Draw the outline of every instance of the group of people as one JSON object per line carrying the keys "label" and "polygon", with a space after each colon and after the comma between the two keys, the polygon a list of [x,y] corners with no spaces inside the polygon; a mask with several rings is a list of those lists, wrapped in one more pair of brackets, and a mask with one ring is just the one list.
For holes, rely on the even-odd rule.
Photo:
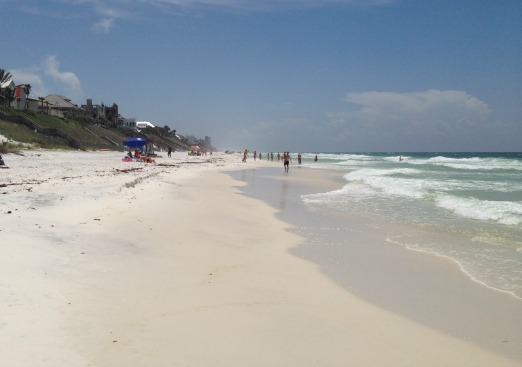
{"label": "group of people", "polygon": [[141,151],[139,149],[135,149],[134,152],[134,156],[130,150],[129,150],[126,156],[123,160],[126,161],[132,161],[134,158],[136,161],[140,161],[142,162],[156,164],[155,160],[151,156],[147,155],[142,155]]}
{"label": "group of people", "polygon": [[[193,149],[190,151],[188,151],[188,155],[197,156],[207,156],[208,152],[207,150],[201,150]],[[210,151],[211,156],[212,155],[212,151]]]}
{"label": "group of people", "polygon": [[[257,151],[253,151],[253,155],[254,161],[259,157],[260,161],[264,158],[263,153],[257,153]],[[285,154],[291,154],[288,152],[283,152],[283,154],[277,153],[275,156],[278,161],[282,161]],[[274,154],[275,153],[271,152],[265,154],[266,160],[273,161],[274,159]],[[243,162],[246,162],[248,155],[250,151],[247,149],[245,149],[243,155]],[[297,154],[298,163],[301,164],[302,162],[302,157],[301,152]],[[316,154],[314,160],[316,163],[318,159],[317,155]]]}
{"label": "group of people", "polygon": [[[277,160],[283,162],[284,169],[285,173],[289,173],[289,166],[292,159],[290,152],[284,152],[280,155],[279,151],[276,155]],[[260,161],[263,159],[263,153],[257,153],[257,151],[253,151],[253,157],[255,162],[259,156]],[[266,153],[266,159],[270,161],[274,161],[274,154],[274,152]],[[249,149],[245,149],[243,153],[243,157],[242,162],[246,162],[249,153]],[[300,152],[297,155],[298,164],[301,165],[302,163],[302,156]],[[314,158],[314,162],[318,161],[317,153]]]}

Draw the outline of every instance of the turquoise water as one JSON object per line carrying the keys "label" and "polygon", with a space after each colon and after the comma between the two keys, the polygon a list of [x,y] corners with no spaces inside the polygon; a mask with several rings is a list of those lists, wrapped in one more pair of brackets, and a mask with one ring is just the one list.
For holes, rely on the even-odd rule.
{"label": "turquoise water", "polygon": [[456,262],[471,279],[484,285],[522,298],[522,153],[412,153],[402,154],[403,160],[399,160],[399,154],[389,153],[364,153],[358,154],[338,153],[318,154],[318,161],[314,162],[315,153],[303,153],[303,165],[315,169],[336,169],[345,182],[344,187],[335,191],[305,195],[301,198],[307,206],[323,208],[332,207],[372,218],[376,217],[415,229],[391,236],[387,241],[391,244],[400,245],[409,249],[439,255]]}

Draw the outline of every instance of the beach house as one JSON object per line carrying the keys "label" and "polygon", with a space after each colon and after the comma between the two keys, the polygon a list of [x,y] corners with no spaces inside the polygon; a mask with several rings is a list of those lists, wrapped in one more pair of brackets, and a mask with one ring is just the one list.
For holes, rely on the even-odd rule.
{"label": "beach house", "polygon": [[138,121],[137,122],[135,118],[128,118],[123,120],[123,126],[129,129],[138,131],[144,129],[149,128],[147,127],[153,128],[156,126],[147,121]]}
{"label": "beach house", "polygon": [[53,94],[47,96],[44,98],[51,106],[50,110],[50,114],[59,117],[63,118],[69,116],[82,116],[85,114],[85,110],[72,102],[72,100],[62,95]]}

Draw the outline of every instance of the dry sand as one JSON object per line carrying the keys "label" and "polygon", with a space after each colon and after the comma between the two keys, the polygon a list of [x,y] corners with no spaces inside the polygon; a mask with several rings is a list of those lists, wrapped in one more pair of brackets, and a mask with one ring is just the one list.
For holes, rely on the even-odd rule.
{"label": "dry sand", "polygon": [[96,152],[27,152],[24,156],[4,155],[6,162],[11,168],[0,171],[0,249],[0,361],[3,366],[377,366],[521,366],[520,361],[514,361],[436,331],[363,301],[347,292],[321,273],[317,266],[290,254],[289,250],[302,243],[303,239],[287,230],[289,226],[275,217],[274,209],[260,201],[239,195],[236,181],[219,171],[234,169],[251,169],[272,163],[250,161],[241,165],[241,155],[219,155],[192,158],[178,152],[171,158],[157,158],[158,165],[120,162],[124,153]]}

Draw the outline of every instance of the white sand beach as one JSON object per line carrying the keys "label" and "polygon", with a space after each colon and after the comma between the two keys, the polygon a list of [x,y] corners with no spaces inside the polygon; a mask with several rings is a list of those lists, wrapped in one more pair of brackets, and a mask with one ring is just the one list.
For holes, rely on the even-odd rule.
{"label": "white sand beach", "polygon": [[266,161],[241,163],[242,156],[217,153],[204,157],[189,157],[184,153],[175,153],[172,158],[158,157],[156,165],[122,162],[123,152],[70,152],[28,151],[23,155],[5,154],[4,158],[9,169],[0,170],[0,358],[1,366],[156,366],[474,366],[522,366],[522,362],[483,348],[468,341],[450,336],[358,298],[330,279],[314,264],[291,254],[290,250],[305,240],[287,230],[289,225],[276,218],[274,208],[263,202],[239,194],[237,182],[222,172],[275,165]]}

